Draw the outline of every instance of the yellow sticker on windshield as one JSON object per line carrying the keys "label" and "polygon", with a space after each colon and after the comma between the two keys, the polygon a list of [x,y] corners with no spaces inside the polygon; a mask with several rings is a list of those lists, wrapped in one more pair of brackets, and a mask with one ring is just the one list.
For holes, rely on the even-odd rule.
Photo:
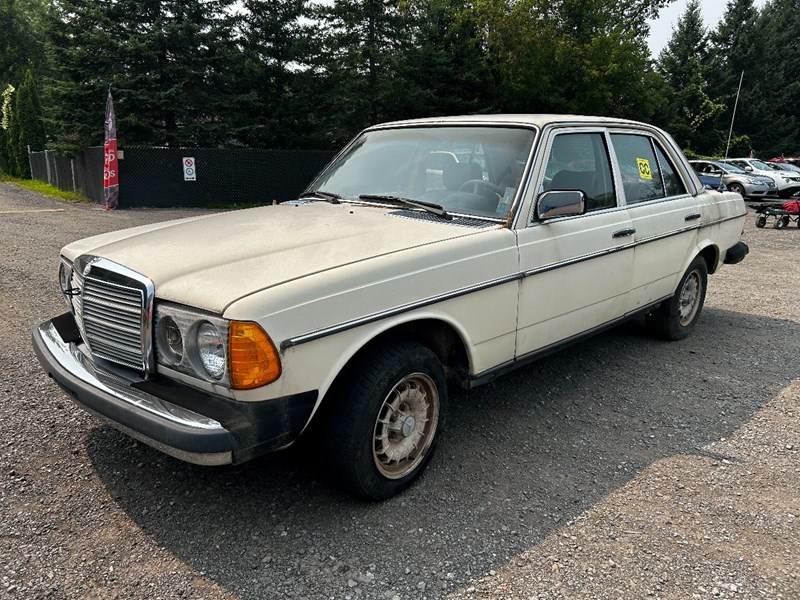
{"label": "yellow sticker on windshield", "polygon": [[640,178],[652,180],[652,175],[649,160],[641,158],[636,158]]}

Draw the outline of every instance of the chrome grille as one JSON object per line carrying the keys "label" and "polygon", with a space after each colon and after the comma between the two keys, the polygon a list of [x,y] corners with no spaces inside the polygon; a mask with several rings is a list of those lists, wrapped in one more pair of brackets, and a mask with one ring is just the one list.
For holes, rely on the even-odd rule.
{"label": "chrome grille", "polygon": [[128,268],[104,258],[90,255],[81,255],[74,260],[71,287],[81,293],[71,296],[73,313],[83,340],[94,358],[101,359],[143,372],[145,377],[153,372],[155,365],[152,344],[152,317],[155,289],[151,280]]}
{"label": "chrome grille", "polygon": [[85,277],[82,290],[82,319],[87,343],[93,355],[120,364],[140,370],[145,370],[146,366],[142,342],[143,338],[142,331],[145,294],[142,289],[109,282],[89,275]]}

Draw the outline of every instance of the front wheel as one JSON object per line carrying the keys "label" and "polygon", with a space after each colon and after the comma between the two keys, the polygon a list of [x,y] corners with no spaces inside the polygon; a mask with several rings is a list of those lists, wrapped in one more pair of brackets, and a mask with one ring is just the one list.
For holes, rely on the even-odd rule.
{"label": "front wheel", "polygon": [[774,225],[775,229],[783,229],[787,227],[789,223],[790,219],[788,215],[785,215],[777,218]]}
{"label": "front wheel", "polygon": [[656,333],[667,340],[675,341],[686,338],[694,327],[703,307],[707,284],[707,266],[705,260],[701,257],[696,257],[682,277],[673,297],[663,303],[649,318],[649,323]]}
{"label": "front wheel", "polygon": [[741,184],[737,183],[733,183],[729,186],[729,190],[736,193],[740,195],[744,198],[745,196],[745,190],[744,188]]}
{"label": "front wheel", "polygon": [[347,491],[357,496],[377,500],[387,499],[411,485],[424,470],[432,455],[439,435],[443,429],[447,392],[443,367],[434,353],[420,344],[406,342],[382,348],[361,360],[350,369],[339,389],[339,396],[330,410],[328,422],[323,425],[325,432],[325,449],[335,481]]}
{"label": "front wheel", "polygon": [[766,224],[767,220],[767,216],[761,215],[756,218],[755,224],[757,228],[764,228]]}

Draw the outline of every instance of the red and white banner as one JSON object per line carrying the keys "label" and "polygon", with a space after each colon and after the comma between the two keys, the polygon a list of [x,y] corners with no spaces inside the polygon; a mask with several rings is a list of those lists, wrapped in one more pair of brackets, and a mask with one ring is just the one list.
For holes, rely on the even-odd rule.
{"label": "red and white banner", "polygon": [[119,194],[119,179],[116,122],[111,93],[109,88],[105,115],[104,158],[104,182],[103,180],[105,208],[107,210],[112,210],[117,207]]}

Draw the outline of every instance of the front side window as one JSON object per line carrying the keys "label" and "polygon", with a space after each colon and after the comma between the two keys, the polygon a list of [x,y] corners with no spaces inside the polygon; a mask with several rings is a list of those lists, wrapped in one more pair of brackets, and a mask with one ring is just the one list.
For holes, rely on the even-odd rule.
{"label": "front side window", "polygon": [[586,212],[609,208],[616,206],[616,197],[605,140],[602,133],[566,133],[557,135],[553,140],[545,169],[545,175],[541,191],[568,190],[580,190],[586,195]]}
{"label": "front side window", "polygon": [[649,136],[634,134],[612,134],[611,138],[619,165],[627,204],[631,204],[683,194],[685,189],[674,168],[662,150],[652,140]]}
{"label": "front side window", "polygon": [[449,212],[479,216],[505,218],[519,187],[535,135],[534,130],[523,128],[476,126],[429,126],[367,131],[313,183],[309,190],[336,194],[346,201],[361,202],[364,195],[401,197],[409,200],[440,205]]}

